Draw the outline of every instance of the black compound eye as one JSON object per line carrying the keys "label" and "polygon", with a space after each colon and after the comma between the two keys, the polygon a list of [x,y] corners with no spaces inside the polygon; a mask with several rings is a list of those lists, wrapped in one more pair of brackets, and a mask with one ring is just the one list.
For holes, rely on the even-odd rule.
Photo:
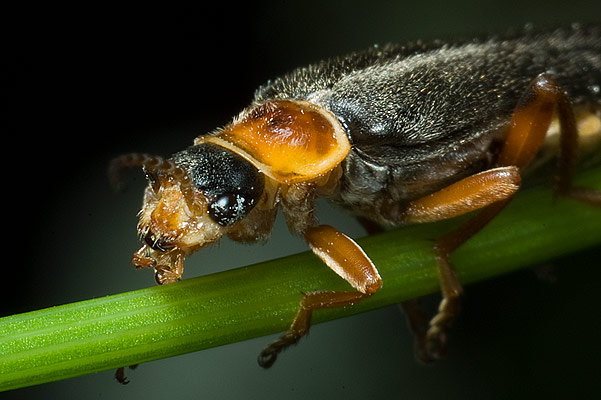
{"label": "black compound eye", "polygon": [[209,206],[208,211],[210,218],[221,226],[228,226],[242,219],[254,205],[254,199],[249,196],[245,196],[240,194],[227,194],[218,196]]}

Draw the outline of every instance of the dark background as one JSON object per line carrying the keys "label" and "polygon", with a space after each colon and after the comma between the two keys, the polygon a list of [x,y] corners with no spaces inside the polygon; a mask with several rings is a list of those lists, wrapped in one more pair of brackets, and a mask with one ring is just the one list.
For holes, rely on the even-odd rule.
{"label": "dark background", "polygon": [[[123,194],[113,194],[104,175],[108,159],[123,152],[140,151],[168,155],[189,145],[196,135],[224,124],[250,101],[254,89],[267,80],[302,65],[378,43],[474,35],[519,27],[530,22],[540,25],[601,20],[601,4],[597,1],[548,1],[544,2],[506,1],[441,1],[399,2],[319,1],[203,4],[179,9],[160,7],[43,6],[2,11],[2,118],[6,129],[3,174],[5,248],[1,316],[145,287],[154,284],[151,272],[134,270],[129,260],[137,245],[135,226],[144,183],[140,173],[127,174],[130,184]],[[166,398],[332,398],[398,397],[409,398],[493,398],[572,395],[597,389],[600,326],[598,294],[601,289],[600,247],[553,263],[553,282],[526,271],[468,287],[463,313],[454,326],[449,357],[432,367],[422,367],[413,360],[412,341],[402,316],[394,306],[314,327],[311,336],[289,351],[267,372],[255,363],[257,352],[274,338],[264,338],[145,364],[129,375],[132,381],[127,387],[116,384],[110,371],[2,394],[2,398]],[[227,241],[187,259],[186,278],[305,250],[305,244],[289,236],[280,218],[271,242],[265,246],[237,246]],[[339,219],[336,226],[353,236],[364,235],[355,221],[325,207],[321,215]]]}

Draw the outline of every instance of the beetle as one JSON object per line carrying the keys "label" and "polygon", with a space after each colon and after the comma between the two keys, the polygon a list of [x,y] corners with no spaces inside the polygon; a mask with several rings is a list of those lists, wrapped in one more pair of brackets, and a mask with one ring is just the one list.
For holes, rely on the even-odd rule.
{"label": "beetle", "polygon": [[143,245],[134,253],[133,264],[138,268],[153,268],[158,284],[167,284],[182,278],[184,257],[226,236],[238,242],[255,242],[268,237],[279,208],[291,232],[304,238],[313,252],[356,290],[338,292],[320,291],[303,294],[298,313],[287,332],[261,352],[258,364],[269,368],[282,350],[295,343],[309,331],[312,310],[353,304],[377,292],[383,283],[375,265],[354,241],[333,227],[319,224],[314,212],[314,200],[321,195],[361,219],[369,227],[431,222],[481,210],[461,226],[437,239],[433,248],[438,263],[442,298],[439,308],[416,342],[418,358],[427,363],[445,354],[447,329],[459,310],[462,288],[449,261],[449,255],[495,217],[510,201],[519,188],[524,170],[540,162],[548,147],[557,159],[555,191],[601,208],[601,192],[573,186],[572,178],[581,140],[596,150],[601,139],[601,25],[575,25],[548,30],[522,29],[512,33],[468,41],[445,42],[439,41],[379,46],[300,68],[266,83],[256,91],[253,102],[223,128],[198,136],[190,147],[168,158],[140,153],[125,154],[112,160],[109,173],[116,183],[123,167],[142,167],[148,181],[137,229]]}

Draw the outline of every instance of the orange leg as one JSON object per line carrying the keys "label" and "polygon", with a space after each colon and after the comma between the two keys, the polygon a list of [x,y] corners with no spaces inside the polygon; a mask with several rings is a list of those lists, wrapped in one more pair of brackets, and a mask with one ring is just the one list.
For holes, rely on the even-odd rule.
{"label": "orange leg", "polygon": [[571,106],[566,96],[558,85],[548,76],[543,74],[536,78],[520,100],[510,122],[506,139],[497,161],[497,167],[466,178],[440,191],[411,203],[405,211],[406,222],[426,222],[440,220],[456,216],[485,207],[480,213],[463,225],[438,239],[434,247],[439,269],[441,288],[443,297],[437,313],[431,320],[427,331],[423,340],[416,340],[425,347],[416,351],[424,362],[429,362],[442,356],[446,350],[446,331],[459,310],[462,288],[449,261],[450,254],[493,219],[510,201],[520,184],[519,169],[528,165],[534,159],[543,142],[556,108],[558,112],[561,130],[561,147],[559,157],[556,189],[558,193],[580,199],[600,206],[599,193],[588,189],[574,188],[572,184],[572,175],[578,135]]}
{"label": "orange leg", "polygon": [[541,74],[535,80],[518,105],[511,122],[507,139],[497,161],[497,165],[501,166],[512,165],[522,168],[526,166],[532,161],[543,142],[555,109],[559,118],[561,132],[556,174],[555,190],[558,194],[574,198],[597,207],[601,207],[601,192],[591,189],[574,186],[572,182],[578,145],[578,134],[576,122],[572,107],[568,97],[550,75]]}
{"label": "orange leg", "polygon": [[[521,178],[517,167],[502,167],[485,171],[468,177],[439,191],[410,203],[405,212],[405,221],[410,222],[430,222],[455,217],[485,207],[481,212],[462,226],[438,239],[434,247],[439,270],[439,276],[443,298],[437,313],[431,320],[424,337],[416,337],[416,342],[421,348],[416,349],[416,355],[424,362],[430,362],[441,357],[446,350],[446,330],[459,311],[462,288],[448,259],[450,253],[477,232],[500,212],[519,188]],[[414,333],[418,334],[424,329],[419,329]]]}
{"label": "orange leg", "polygon": [[288,331],[277,340],[264,349],[259,356],[258,361],[262,367],[267,368],[273,365],[279,353],[291,345],[295,344],[309,331],[312,313],[315,309],[341,307],[353,304],[371,295],[381,287],[381,279],[377,270],[371,261],[363,251],[354,241],[330,226],[320,225],[308,229],[305,233],[305,237],[313,252],[324,261],[326,265],[352,285],[357,291],[349,291],[335,292],[321,291],[304,294],[299,311]]}

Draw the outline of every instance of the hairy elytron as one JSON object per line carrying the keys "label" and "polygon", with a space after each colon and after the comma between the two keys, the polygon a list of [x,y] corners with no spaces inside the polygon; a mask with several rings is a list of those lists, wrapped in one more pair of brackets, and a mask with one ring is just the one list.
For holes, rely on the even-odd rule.
{"label": "hairy elytron", "polygon": [[115,159],[111,165],[113,176],[123,167],[142,166],[148,179],[138,230],[143,243],[132,259],[137,267],[154,268],[159,284],[174,282],[182,277],[184,257],[226,235],[236,241],[251,242],[268,237],[278,209],[282,210],[291,231],[305,239],[314,253],[353,287],[355,291],[306,293],[289,331],[260,354],[259,363],[268,368],[284,348],[297,342],[308,330],[313,309],[349,305],[375,293],[383,283],[374,264],[355,242],[331,226],[320,225],[314,214],[314,199],[321,195],[355,215],[381,225],[399,225],[440,220],[483,209],[463,226],[437,240],[433,248],[438,260],[443,301],[418,342],[418,356],[428,362],[444,354],[447,328],[457,312],[462,289],[448,260],[449,254],[491,220],[511,199],[520,186],[523,169],[532,165],[551,136],[559,137],[556,191],[600,207],[601,197],[597,191],[572,186],[571,176],[580,141],[594,143],[601,135],[601,25],[575,26],[546,31],[524,30],[510,35],[454,43],[438,42],[381,46],[300,68],[257,89],[253,103],[221,129],[197,137],[192,146],[168,158],[130,153]]}

